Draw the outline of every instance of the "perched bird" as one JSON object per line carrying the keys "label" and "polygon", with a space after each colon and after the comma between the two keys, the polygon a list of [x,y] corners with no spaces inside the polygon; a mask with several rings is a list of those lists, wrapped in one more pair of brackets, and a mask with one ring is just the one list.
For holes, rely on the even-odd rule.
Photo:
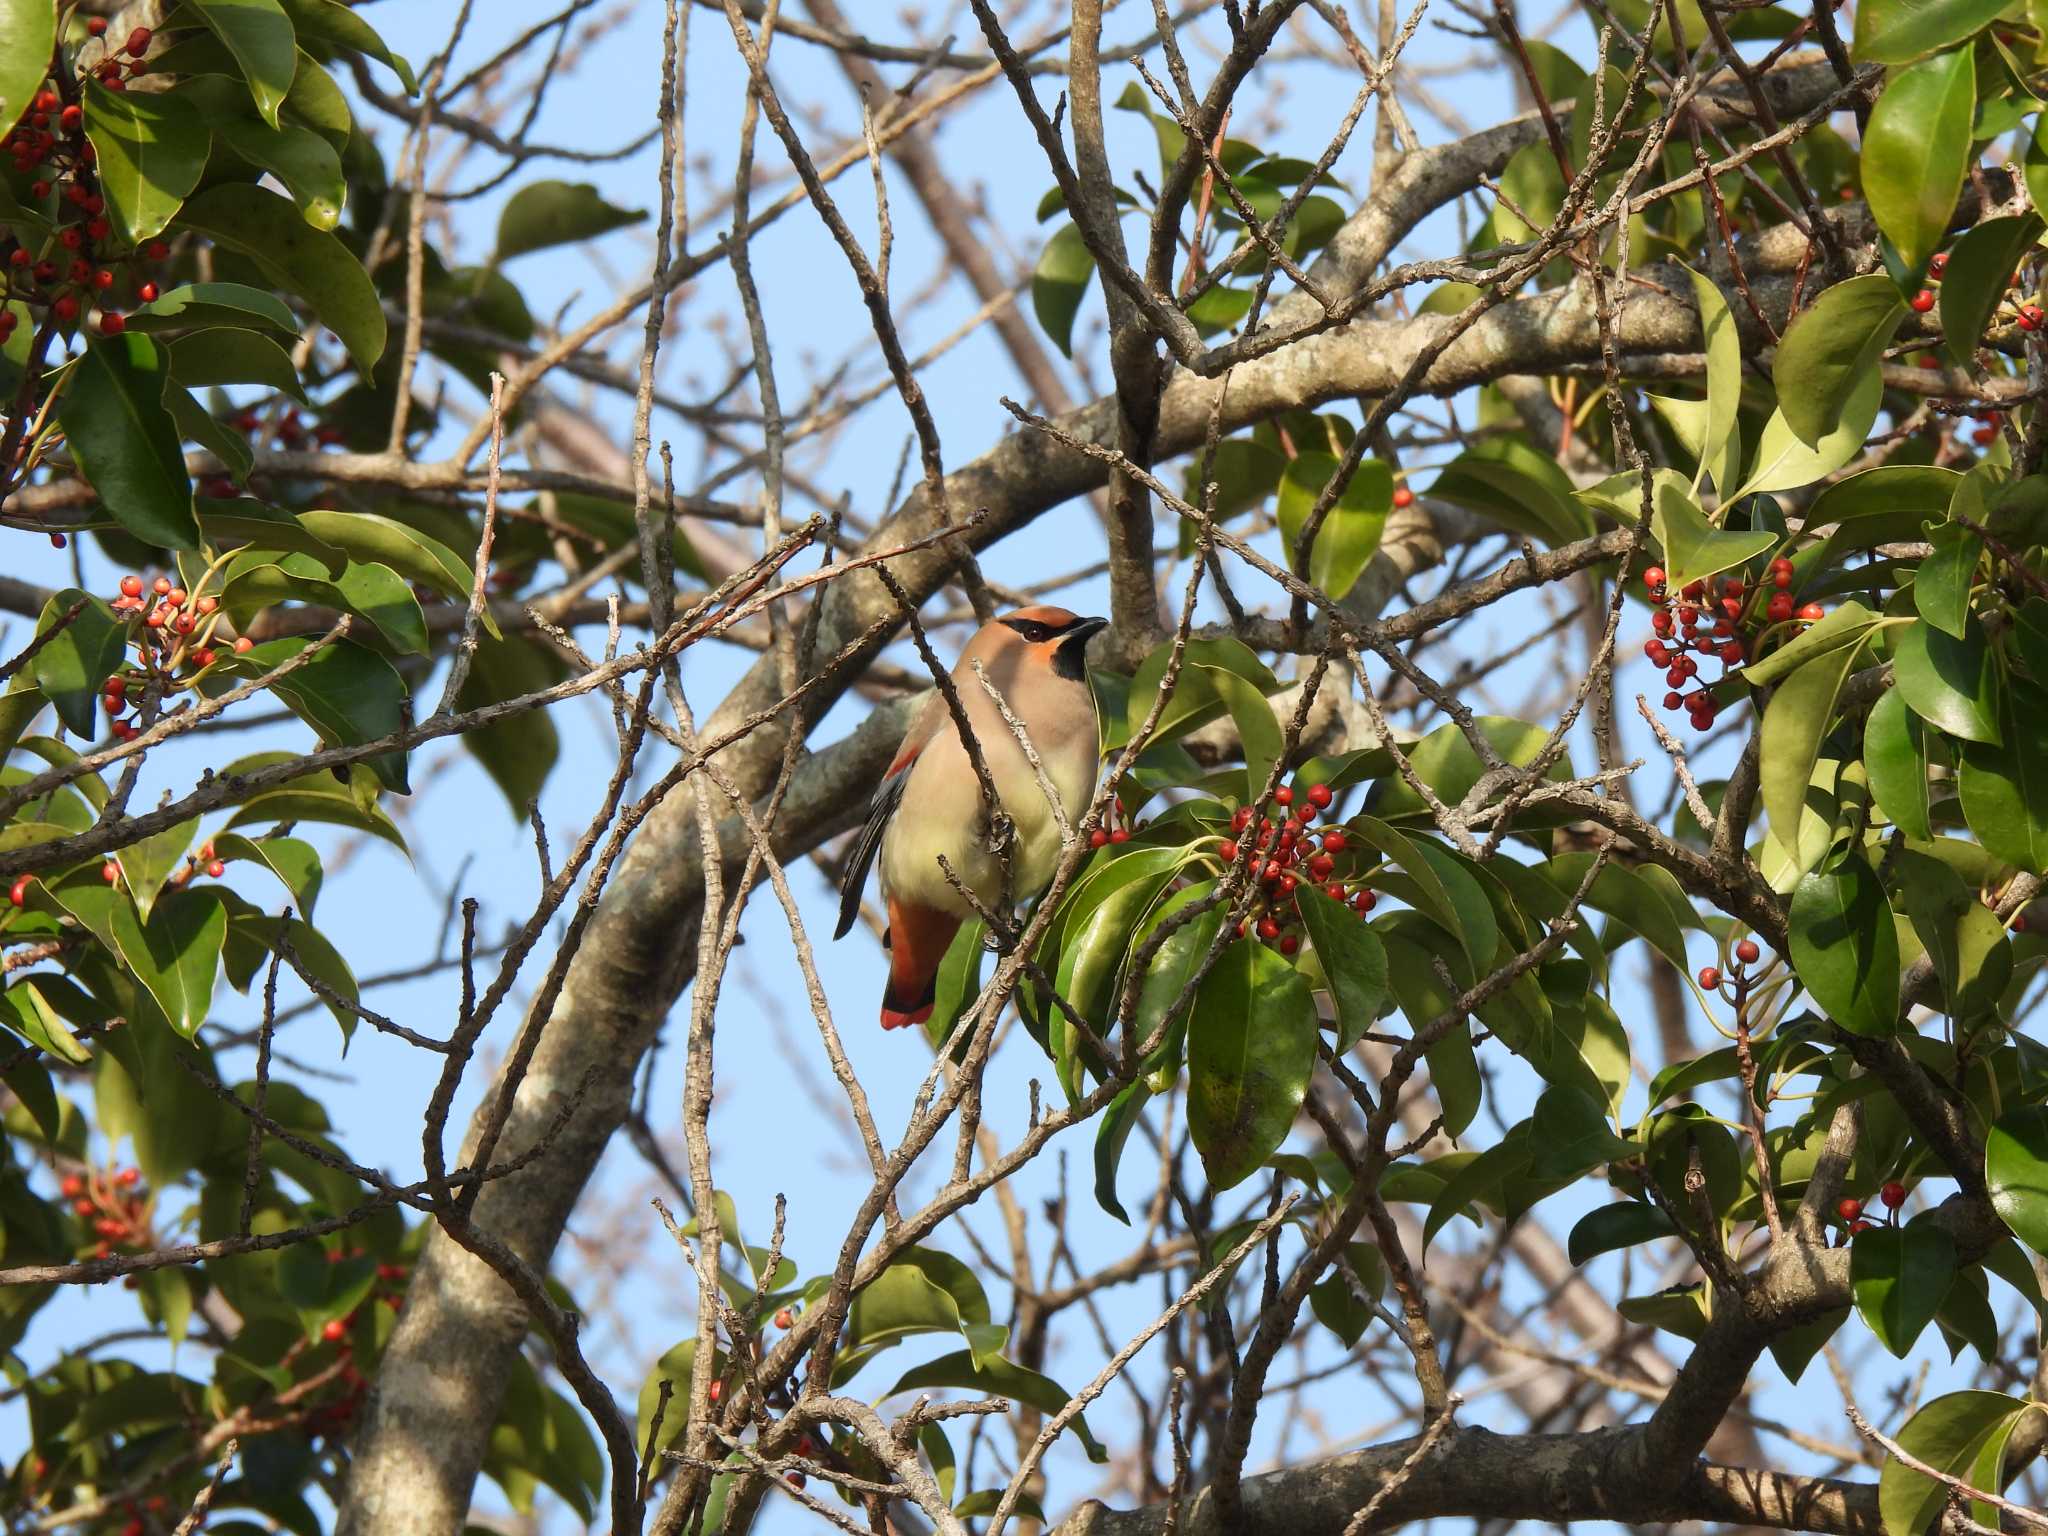
{"label": "perched bird", "polygon": [[[940,855],[983,905],[996,907],[1003,895],[1003,857],[989,846],[990,815],[979,781],[946,700],[935,692],[921,709],[875,795],[845,873],[836,939],[852,929],[870,866],[880,852],[891,964],[880,1017],[884,1029],[923,1022],[931,1014],[939,966],[960,925],[974,913],[941,870]],[[1056,606],[1031,606],[992,620],[972,637],[951,675],[1012,828],[1012,896],[1023,900],[1049,884],[1061,851],[1058,819],[1016,737],[974,671],[977,660],[1023,729],[1056,791],[1069,824],[1078,823],[1094,793],[1099,755],[1096,715],[1083,661],[1087,642],[1108,620],[1080,617]]]}

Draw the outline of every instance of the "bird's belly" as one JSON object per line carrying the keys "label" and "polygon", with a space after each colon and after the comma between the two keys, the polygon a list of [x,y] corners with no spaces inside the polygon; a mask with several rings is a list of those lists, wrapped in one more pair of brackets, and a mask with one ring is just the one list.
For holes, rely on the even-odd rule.
{"label": "bird's belly", "polygon": [[[952,886],[938,862],[942,854],[960,881],[987,907],[999,905],[1003,890],[1002,858],[988,847],[985,806],[971,770],[964,775],[968,794],[948,796],[923,783],[915,771],[884,840],[880,860],[884,887],[899,898],[971,917],[974,911]],[[1003,804],[1013,823],[1011,896],[1019,901],[1036,895],[1050,882],[1062,850],[1059,824],[1034,777],[1019,758],[1024,780],[1003,785]],[[1095,783],[1096,758],[1092,750],[1044,757],[1069,825],[1077,823],[1088,807]]]}

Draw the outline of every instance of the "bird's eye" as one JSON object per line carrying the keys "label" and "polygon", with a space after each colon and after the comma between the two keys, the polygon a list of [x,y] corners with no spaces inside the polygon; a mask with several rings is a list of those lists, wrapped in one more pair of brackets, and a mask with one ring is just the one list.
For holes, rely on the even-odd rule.
{"label": "bird's eye", "polygon": [[1050,627],[1038,621],[1012,618],[1001,621],[1029,643],[1038,644],[1052,638],[1053,632]]}

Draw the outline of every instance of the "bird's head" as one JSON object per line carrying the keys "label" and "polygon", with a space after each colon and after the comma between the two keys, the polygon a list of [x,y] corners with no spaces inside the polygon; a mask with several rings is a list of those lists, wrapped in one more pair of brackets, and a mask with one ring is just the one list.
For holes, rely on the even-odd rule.
{"label": "bird's head", "polygon": [[1016,634],[1028,647],[1046,656],[1055,674],[1070,681],[1085,681],[1085,652],[1088,640],[1109,623],[1105,617],[1081,617],[1058,606],[1034,605],[1003,615],[996,621]]}

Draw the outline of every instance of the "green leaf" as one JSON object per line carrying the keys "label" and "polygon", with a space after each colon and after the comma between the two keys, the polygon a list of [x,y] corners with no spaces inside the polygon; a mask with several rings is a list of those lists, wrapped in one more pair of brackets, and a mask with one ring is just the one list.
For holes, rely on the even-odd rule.
{"label": "green leaf", "polygon": [[1654,531],[1663,550],[1670,584],[1677,589],[1748,561],[1772,547],[1778,540],[1768,529],[1743,532],[1720,529],[1709,522],[1691,495],[1678,484],[1663,482],[1657,486]]}
{"label": "green leaf", "polygon": [[[394,823],[377,806],[363,806],[327,772],[318,772],[260,792],[247,798],[228,820],[227,828],[305,821],[338,825],[374,835],[406,853],[406,842]],[[229,772],[252,765],[248,762],[230,767]]]}
{"label": "green leaf", "polygon": [[1129,1084],[1116,1095],[1098,1119],[1094,1151],[1094,1193],[1100,1208],[1126,1225],[1130,1225],[1130,1218],[1117,1196],[1116,1175],[1123,1151],[1131,1131],[1141,1120],[1144,1107],[1153,1096],[1145,1080],[1141,1078]]}
{"label": "green leaf", "polygon": [[[1193,1000],[1168,1022],[1168,1015],[1197,974],[1224,921],[1225,909],[1218,905],[1173,930],[1158,948],[1143,980],[1131,1027],[1140,1046],[1168,1024],[1159,1046],[1148,1059],[1148,1068],[1166,1078],[1177,1074],[1182,1059],[1188,1018],[1193,1009]],[[1154,1091],[1165,1091],[1165,1080],[1153,1084]]]}
{"label": "green leaf", "polygon": [[1972,36],[1996,18],[2007,7],[1998,0],[1866,0],[1857,8],[1852,53],[1860,61],[1901,65],[1936,49],[1943,48]]}
{"label": "green leaf", "polygon": [[[1998,1392],[1964,1391],[1947,1394],[1923,1405],[1894,1436],[1901,1448],[1920,1462],[1986,1491],[2003,1487],[2004,1444],[2013,1427],[2036,1406]],[[1948,1486],[1888,1455],[1880,1475],[1878,1505],[1886,1536],[1921,1536],[1949,1502]],[[1972,1509],[1972,1517],[1997,1529],[1999,1512],[1977,1503]]]}
{"label": "green leaf", "polygon": [[971,1359],[981,1368],[1002,1364],[1000,1349],[1008,1330],[994,1325],[985,1293],[971,1268],[950,1254],[914,1245],[906,1249],[854,1297],[848,1319],[849,1342],[860,1348],[885,1345],[919,1333],[959,1333],[969,1338]]}
{"label": "green leaf", "polygon": [[1973,741],[1963,744],[1957,782],[1962,809],[1970,828],[1984,847],[1999,858],[2031,872],[2048,871],[2048,699],[2037,686],[2013,682],[2001,700],[2002,746]]}
{"label": "green leaf", "polygon": [[[299,513],[299,521],[309,532],[359,561],[380,563],[458,603],[468,603],[474,570],[446,545],[407,524],[381,514],[317,510]],[[484,626],[494,638],[502,634],[487,605],[481,618]]]}
{"label": "green leaf", "polygon": [[77,616],[41,648],[31,664],[33,679],[71,733],[88,741],[97,737],[97,705],[105,684],[125,656],[127,629],[103,600],[74,588],[67,588],[53,595],[44,606],[36,628],[39,635],[50,633],[58,621],[76,605],[84,604]]}
{"label": "green leaf", "polygon": [[1968,741],[1997,745],[2001,739],[1998,723],[1999,678],[1996,659],[1980,625],[1972,618],[1962,638],[1953,637],[1921,621],[1907,626],[1898,637],[1894,657],[1894,683],[1917,715],[1938,730]]}
{"label": "green leaf", "polygon": [[273,129],[279,126],[278,108],[291,88],[299,62],[294,27],[277,0],[187,0],[190,5],[235,58],[242,71],[259,114]]}
{"label": "green leaf", "polygon": [[1189,672],[1205,672],[1216,695],[1222,699],[1238,729],[1247,768],[1248,793],[1259,794],[1285,749],[1285,735],[1273,710],[1260,688],[1233,670],[1195,665],[1184,667],[1184,676]]}
{"label": "green leaf", "polygon": [[1878,616],[1851,599],[1843,603],[1787,644],[1744,669],[1743,676],[1754,685],[1760,687],[1779,680],[1810,661],[1839,647],[1858,643],[1879,621]]}
{"label": "green leaf", "polygon": [[1625,1201],[1597,1207],[1576,1223],[1568,1238],[1568,1255],[1573,1266],[1582,1266],[1601,1254],[1675,1235],[1675,1228],[1670,1219],[1659,1207],[1639,1201]]}
{"label": "green leaf", "polygon": [[1072,356],[1072,334],[1075,317],[1095,271],[1095,261],[1076,225],[1068,222],[1051,236],[1040,256],[1032,276],[1032,300],[1039,325],[1065,356]]}
{"label": "green leaf", "polygon": [[177,222],[250,259],[274,285],[299,295],[344,344],[360,369],[367,373],[383,352],[387,326],[376,290],[354,255],[334,235],[308,226],[291,201],[252,184],[226,183],[208,188],[186,202]]}
{"label": "green leaf", "polygon": [[[1488,770],[1468,736],[1468,726],[1487,742],[1500,759],[1516,767],[1530,767],[1550,744],[1549,730],[1505,716],[1477,715],[1465,723],[1450,722],[1434,729],[1405,751],[1417,778],[1447,805],[1459,806]],[[1393,775],[1391,762],[1380,774],[1390,781],[1379,787],[1377,803],[1379,818],[1391,822],[1406,817],[1425,821],[1432,816],[1426,803],[1403,778]],[[1558,754],[1547,771],[1548,778],[1562,782],[1572,777],[1569,755]]]}
{"label": "green leaf", "polygon": [[2048,1255],[2048,1106],[2037,1105],[2011,1110],[1992,1125],[1986,1137],[1986,1181],[1993,1208],[2010,1229],[2036,1253]]}
{"label": "green leaf", "polygon": [[251,839],[240,834],[224,832],[213,837],[216,854],[224,862],[249,862],[268,869],[285,887],[300,915],[311,916],[324,878],[320,854],[312,844],[290,836],[269,836],[259,839]]}
{"label": "green leaf", "polygon": [[2012,976],[2011,950],[2001,923],[1955,870],[1939,859],[1909,848],[1894,850],[1888,868],[1896,903],[1903,907],[1942,984],[1946,1010],[1956,1021],[1967,1021],[1995,1006]]}
{"label": "green leaf", "polygon": [[1908,309],[1891,277],[1880,272],[1844,281],[1824,289],[1812,305],[1797,315],[1783,335],[1772,367],[1779,409],[1797,439],[1813,448],[1840,423],[1846,403],[1859,382],[1876,367]]}
{"label": "green leaf", "polygon": [[1747,479],[1733,497],[1722,497],[1724,506],[1747,495],[1802,487],[1830,476],[1861,454],[1882,402],[1883,384],[1881,372],[1872,369],[1854,383],[1842,410],[1839,425],[1813,445],[1802,442],[1787,420],[1781,407],[1773,411],[1761,430],[1755,462]]}
{"label": "green leaf", "polygon": [[[1742,347],[1739,331],[1724,297],[1713,280],[1687,266],[1699,310],[1707,367],[1707,413],[1703,439],[1697,451],[1702,472],[1713,469],[1717,489],[1725,496],[1740,478],[1738,414],[1742,389]],[[1733,461],[1724,472],[1721,467],[1726,459]]]}
{"label": "green leaf", "polygon": [[[1226,702],[1213,684],[1214,669],[1228,670],[1253,683],[1263,695],[1276,692],[1281,685],[1263,661],[1239,640],[1225,638],[1213,640],[1190,640],[1185,648],[1183,666],[1150,741],[1154,746],[1209,722],[1226,712]],[[1130,685],[1125,719],[1121,722],[1103,721],[1105,751],[1128,742],[1145,720],[1161,693],[1172,647],[1165,642],[1141,661]]]}
{"label": "green leaf", "polygon": [[981,992],[986,929],[978,919],[961,924],[942,961],[937,978],[933,1007],[925,1025],[928,1040],[935,1049],[948,1038],[964,1013]]}
{"label": "green leaf", "polygon": [[1951,247],[1940,288],[1939,311],[1946,349],[1958,366],[1972,367],[1976,348],[2017,264],[2041,232],[2041,220],[2030,214],[1989,219],[1968,231]]}
{"label": "green leaf", "polygon": [[418,86],[413,70],[405,58],[391,51],[382,38],[359,14],[335,0],[280,0],[300,41],[309,39],[357,52],[383,64],[397,76],[408,96],[417,95]]}
{"label": "green leaf", "polygon": [[1924,1219],[1904,1227],[1876,1226],[1854,1235],[1851,1248],[1852,1287],[1857,1308],[1880,1341],[1894,1356],[1903,1358],[1939,1309],[1956,1274],[1956,1250],[1946,1231]]}
{"label": "green leaf", "polygon": [[[312,660],[271,686],[283,702],[317,731],[326,745],[353,746],[376,741],[402,728],[407,694],[405,684],[389,663],[373,652],[344,640],[326,646]],[[223,679],[261,676],[315,643],[301,636],[266,642],[238,655],[221,659],[215,670]],[[400,793],[408,793],[404,753],[390,751],[369,760],[370,768],[386,787]]]}
{"label": "green leaf", "polygon": [[255,330],[269,330],[296,341],[301,327],[289,307],[273,295],[243,284],[216,282],[180,285],[163,293],[155,300],[138,307],[128,316],[128,330],[146,333],[224,326]]}
{"label": "green leaf", "polygon": [[1510,436],[1484,440],[1445,466],[1431,486],[1431,496],[1460,504],[1495,520],[1510,529],[1557,545],[1588,535],[1594,527],[1589,511],[1575,497],[1576,488],[1553,458]]}
{"label": "green leaf", "polygon": [[317,131],[286,120],[276,127],[235,110],[236,104],[217,100],[226,82],[204,81],[194,83],[205,95],[216,98],[218,109],[208,114],[214,130],[229,150],[256,169],[272,173],[290,194],[306,225],[325,232],[336,228],[347,201],[348,187],[338,150]]}
{"label": "green leaf", "polygon": [[[1002,1358],[978,1366],[972,1352],[963,1350],[915,1367],[898,1380],[885,1396],[938,1387],[959,1387],[984,1396],[1000,1396],[1032,1406],[1051,1416],[1063,1411],[1071,1400],[1071,1395],[1052,1379]],[[1108,1453],[1090,1432],[1082,1415],[1076,1414],[1067,1427],[1079,1438],[1091,1462],[1106,1462]]]}
{"label": "green leaf", "polygon": [[1250,939],[1239,939],[1226,949],[1196,996],[1188,1033],[1188,1114],[1190,1131],[1213,1189],[1219,1193],[1238,1184],[1258,1170],[1287,1137],[1307,1090],[1317,1057],[1316,1016],[1307,986],[1300,974],[1276,952]]}
{"label": "green leaf", "polygon": [[183,335],[168,344],[171,373],[177,382],[189,389],[228,384],[256,384],[288,394],[302,404],[309,403],[289,354],[266,334],[227,326],[216,326]]}
{"label": "green leaf", "polygon": [[519,255],[557,245],[588,240],[647,217],[645,210],[622,209],[606,202],[593,184],[545,180],[523,187],[508,200],[500,217],[494,265]]}
{"label": "green leaf", "polygon": [[1923,841],[1931,839],[1929,772],[1923,728],[1897,689],[1888,689],[1873,707],[1865,723],[1864,764],[1873,797],[1880,811],[1908,837]]}
{"label": "green leaf", "polygon": [[121,957],[163,1011],[174,1029],[189,1040],[204,1022],[214,992],[227,926],[226,908],[212,890],[192,889],[170,892],[155,904],[146,923],[137,923],[134,910],[125,898],[111,904],[112,927]]}
{"label": "green leaf", "polygon": [[[1351,591],[1376,552],[1392,506],[1393,478],[1391,467],[1371,457],[1363,460],[1322,523],[1309,561],[1309,580],[1333,600],[1341,600]],[[1290,562],[1310,510],[1341,464],[1334,454],[1311,451],[1297,454],[1282,473],[1276,511]]]}
{"label": "green leaf", "polygon": [[1295,896],[1316,960],[1328,981],[1338,1023],[1336,1050],[1348,1051],[1373,1023],[1388,998],[1388,964],[1385,949],[1377,933],[1355,913],[1314,886],[1304,885]]}
{"label": "green leaf", "polygon": [[155,835],[117,850],[114,856],[119,864],[123,879],[141,917],[146,921],[163,887],[189,851],[198,823],[195,818],[177,824]]}
{"label": "green leaf", "polygon": [[[528,709],[464,734],[464,745],[485,768],[506,799],[514,817],[522,822],[559,757],[559,734],[549,710]],[[563,675],[559,660],[530,641],[516,636],[497,640],[480,635],[472,668],[456,707],[466,711],[546,689]]]}
{"label": "green leaf", "polygon": [[1901,69],[1891,75],[1869,115],[1860,161],[1861,187],[1880,230],[1893,242],[1907,268],[1918,271],[1939,247],[1955,209],[1968,167],[1977,88],[1972,49],[1958,48]]}
{"label": "green leaf", "polygon": [[126,530],[151,545],[190,551],[199,545],[190,480],[183,461],[178,429],[163,404],[166,363],[148,336],[125,334],[92,342],[78,361],[58,404],[58,415],[72,453],[106,510]]}
{"label": "green leaf", "polygon": [[212,145],[208,126],[190,100],[179,92],[112,92],[88,76],[84,90],[85,127],[96,154],[96,169],[113,220],[129,245],[139,245],[160,235],[199,181]]}
{"label": "green leaf", "polygon": [[1793,892],[1788,915],[1789,951],[1794,970],[1816,1005],[1843,1029],[1865,1036],[1891,1036],[1898,1028],[1900,962],[1894,923],[1881,881],[1860,854],[1852,853],[1831,869],[1806,874]]}
{"label": "green leaf", "polygon": [[1864,649],[1860,642],[1837,647],[1807,662],[1777,686],[1766,709],[1760,733],[1760,774],[1762,802],[1772,828],[1783,846],[1794,849],[1821,743],[1830,729],[1841,692]]}
{"label": "green leaf", "polygon": [[1982,550],[1981,541],[1976,533],[1957,525],[1943,525],[1931,531],[1932,551],[1921,563],[1913,582],[1913,600],[1922,620],[1958,641],[1964,639],[1970,611],[1971,592]]}
{"label": "green leaf", "polygon": [[91,1054],[47,1001],[36,979],[30,978],[16,983],[0,996],[0,1022],[33,1045],[60,1061],[75,1065],[85,1064],[92,1060]]}
{"label": "green leaf", "polygon": [[55,36],[56,7],[52,0],[0,0],[0,70],[0,132],[10,128],[23,116],[49,70]]}

